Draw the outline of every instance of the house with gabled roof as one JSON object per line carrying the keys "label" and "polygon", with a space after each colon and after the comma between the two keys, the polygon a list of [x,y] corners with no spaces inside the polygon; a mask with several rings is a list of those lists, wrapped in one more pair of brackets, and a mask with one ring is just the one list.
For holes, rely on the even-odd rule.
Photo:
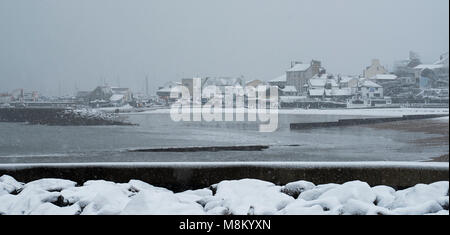
{"label": "house with gabled roof", "polygon": [[312,60],[310,63],[294,62],[291,63],[291,68],[286,71],[286,86],[294,86],[297,90],[300,95],[307,95],[307,84],[309,79],[316,75],[320,73],[322,69],[321,66],[321,62],[319,61]]}

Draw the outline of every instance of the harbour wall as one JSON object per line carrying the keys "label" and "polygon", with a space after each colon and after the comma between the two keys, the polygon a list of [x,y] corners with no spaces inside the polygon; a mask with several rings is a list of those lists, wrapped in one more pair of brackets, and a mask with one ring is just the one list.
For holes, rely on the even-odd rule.
{"label": "harbour wall", "polygon": [[26,164],[0,164],[0,175],[7,174],[22,182],[27,182],[44,178],[60,178],[72,180],[81,184],[89,180],[105,180],[125,183],[132,179],[142,180],[156,186],[164,187],[176,191],[205,188],[225,180],[230,180],[248,178],[258,179],[272,182],[278,185],[282,185],[299,180],[306,180],[316,184],[337,183],[341,184],[349,181],[358,180],[366,182],[372,186],[381,185],[388,185],[400,190],[421,183],[427,184],[439,181],[449,181],[449,163],[407,162],[351,162],[343,163],[323,162],[319,163],[309,162],[229,162],[223,163],[211,162],[207,163],[197,162],[175,163],[166,163],[84,163],[70,164],[66,163]]}
{"label": "harbour wall", "polygon": [[321,122],[299,123],[290,123],[290,129],[295,130],[307,129],[320,128],[339,127],[359,125],[365,125],[381,123],[412,120],[427,119],[436,118],[448,116],[448,114],[443,115],[441,114],[427,114],[425,115],[404,115],[401,117],[396,117],[374,118],[369,118],[347,119],[341,119],[336,122]]}
{"label": "harbour wall", "polygon": [[26,122],[31,124],[54,125],[71,125],[75,126],[92,125],[133,125],[122,121],[110,114],[96,113],[88,113],[84,115],[77,112],[71,109],[63,108],[57,108],[53,107],[49,108],[41,107],[25,108],[0,108],[0,122]]}

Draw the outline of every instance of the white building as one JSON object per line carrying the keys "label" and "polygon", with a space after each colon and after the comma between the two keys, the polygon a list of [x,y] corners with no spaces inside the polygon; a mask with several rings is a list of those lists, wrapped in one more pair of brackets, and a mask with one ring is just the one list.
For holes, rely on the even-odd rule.
{"label": "white building", "polygon": [[380,85],[376,83],[366,79],[360,82],[358,86],[358,89],[357,96],[364,100],[371,99],[383,99],[384,97],[383,91],[383,87]]}
{"label": "white building", "polygon": [[381,85],[382,84],[388,82],[392,82],[397,80],[397,76],[393,74],[378,74],[374,76],[369,78],[370,80],[371,81]]}

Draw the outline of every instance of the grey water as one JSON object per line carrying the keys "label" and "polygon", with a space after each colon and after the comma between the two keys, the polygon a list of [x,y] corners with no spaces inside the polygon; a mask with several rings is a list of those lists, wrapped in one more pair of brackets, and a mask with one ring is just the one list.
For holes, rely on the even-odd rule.
{"label": "grey water", "polygon": [[[448,146],[419,146],[413,141],[434,136],[423,133],[376,129],[358,126],[291,131],[288,125],[293,122],[307,122],[330,121],[347,118],[354,118],[358,116],[279,114],[279,129],[272,133],[262,133],[258,131],[258,123],[248,122],[175,122],[170,119],[169,114],[157,113],[127,115],[128,120],[139,125],[134,126],[61,126],[30,125],[25,123],[0,123],[0,163],[44,163],[53,162],[57,163],[94,162],[170,162],[199,161],[203,162],[216,161],[368,161],[419,161],[442,155],[448,151]],[[262,151],[179,152],[130,152],[126,150],[140,148],[214,146],[235,146],[237,145],[269,145],[270,147]]]}

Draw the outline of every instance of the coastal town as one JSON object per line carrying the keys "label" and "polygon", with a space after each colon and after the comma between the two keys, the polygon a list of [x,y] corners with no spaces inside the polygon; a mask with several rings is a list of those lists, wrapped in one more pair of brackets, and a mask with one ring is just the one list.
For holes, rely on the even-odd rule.
{"label": "coastal town", "polygon": [[[255,79],[248,79],[243,76],[237,77],[201,77],[201,83],[202,88],[209,86],[223,87],[228,86],[249,86],[253,87],[264,86],[273,86],[278,88],[278,108],[326,109],[331,108],[393,108],[397,107],[432,108],[448,108],[449,100],[449,52],[436,56],[436,60],[430,63],[423,63],[417,53],[411,51],[406,59],[397,61],[393,66],[384,66],[379,59],[372,59],[366,68],[361,69],[361,75],[330,74],[319,60],[306,61],[292,61],[285,71],[281,69],[280,76],[269,80]],[[162,84],[156,92],[151,94],[148,88],[149,79],[145,77],[146,88],[144,92],[135,92],[129,88],[102,84],[91,91],[77,91],[73,94],[51,97],[36,91],[28,91],[19,88],[13,91],[1,91],[0,98],[0,107],[83,107],[98,108],[107,111],[123,112],[130,111],[141,111],[159,108],[167,108],[179,99],[170,97],[171,92],[179,86],[187,87],[192,94],[193,78],[182,78],[178,81],[173,81]],[[392,71],[386,68],[393,67]],[[204,104],[208,100],[202,100]]]}
{"label": "coastal town", "polygon": [[[143,224],[149,233],[265,232],[283,235],[286,228],[297,234],[310,227],[323,232],[324,226],[334,233],[341,227],[361,233],[352,216],[347,224],[340,222],[335,226],[313,216],[317,226],[302,217],[284,215],[449,215],[449,0],[379,0],[373,1],[337,0],[229,0],[225,1],[193,0],[110,1],[2,0],[0,4],[0,215],[176,215],[160,217],[153,216]],[[437,217],[414,224],[403,224],[393,218],[393,226],[368,220],[367,229],[382,234],[392,227],[404,231],[421,226],[429,231],[443,226]],[[64,233],[67,227],[85,229],[86,225],[64,217],[64,222],[31,226]],[[112,223],[103,224],[90,217],[93,227],[105,231]],[[132,221],[132,229],[140,224]]]}

